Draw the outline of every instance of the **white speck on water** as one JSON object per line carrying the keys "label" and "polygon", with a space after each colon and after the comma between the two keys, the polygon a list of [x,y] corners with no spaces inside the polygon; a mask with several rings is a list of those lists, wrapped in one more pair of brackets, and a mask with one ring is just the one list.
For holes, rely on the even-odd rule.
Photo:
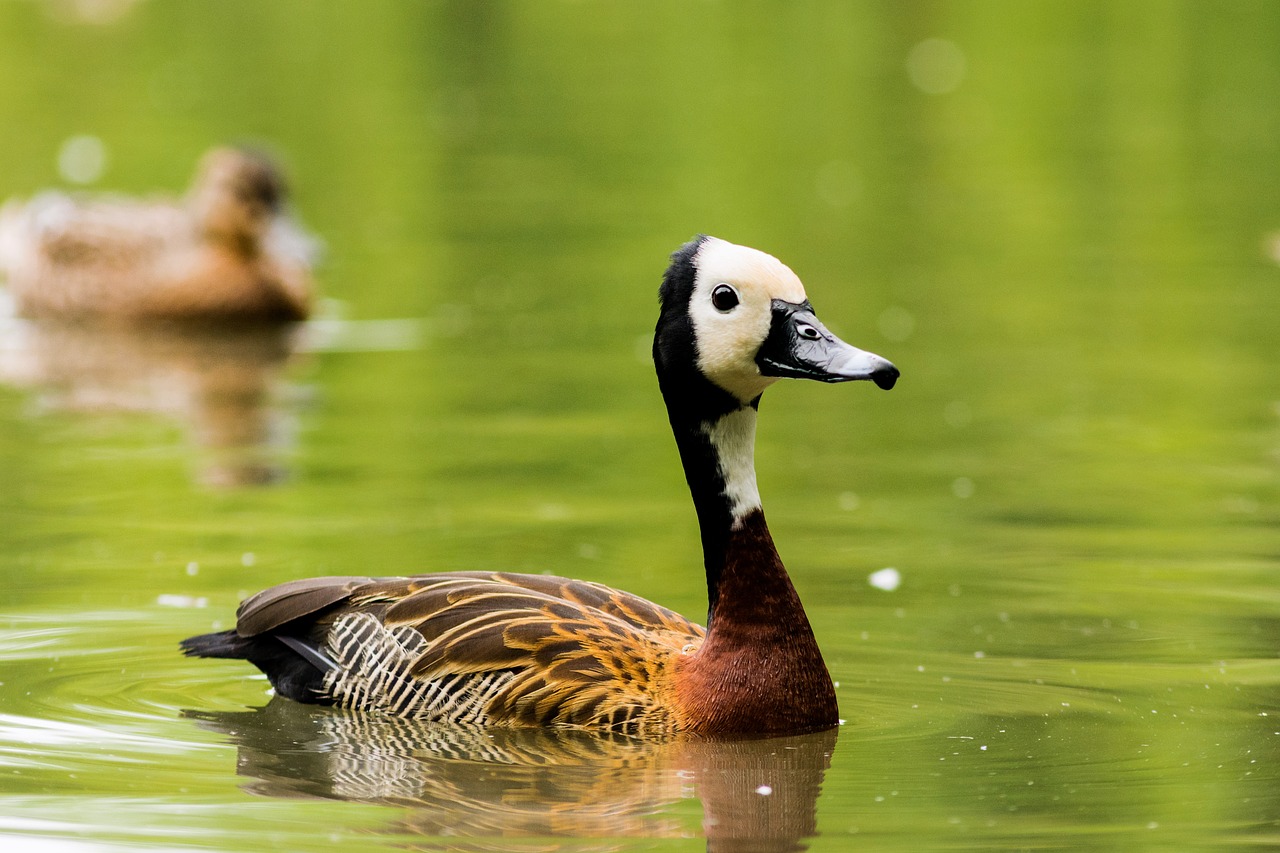
{"label": "white speck on water", "polygon": [[762,796],[768,796],[772,794],[773,790],[771,786],[767,785],[761,785],[755,789],[755,793]]}
{"label": "white speck on water", "polygon": [[846,491],[839,494],[837,500],[838,507],[844,511],[852,511],[857,509],[859,505],[859,496],[855,493],[850,491]]}
{"label": "white speck on water", "polygon": [[866,580],[873,587],[885,591],[894,591],[901,585],[901,573],[895,568],[891,567],[887,567],[871,573]]}
{"label": "white speck on water", "polygon": [[193,561],[187,564],[186,569],[186,574],[189,576],[194,576],[198,574],[199,570],[199,566],[197,562]]}
{"label": "white speck on water", "polygon": [[252,552],[246,552],[241,555],[240,561],[243,567],[252,567],[256,562],[256,555]]}
{"label": "white speck on water", "polygon": [[961,499],[966,499],[973,496],[975,489],[973,481],[967,477],[958,477],[951,483],[951,489],[954,496]]}

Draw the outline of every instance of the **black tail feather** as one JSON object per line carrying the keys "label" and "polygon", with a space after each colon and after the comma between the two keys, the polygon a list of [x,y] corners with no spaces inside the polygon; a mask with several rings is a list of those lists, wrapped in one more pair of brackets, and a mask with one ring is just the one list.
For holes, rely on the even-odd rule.
{"label": "black tail feather", "polygon": [[253,640],[239,636],[234,629],[196,636],[182,640],[179,645],[185,655],[193,657],[214,658],[248,659],[253,644]]}
{"label": "black tail feather", "polygon": [[305,644],[296,638],[283,638],[268,634],[251,637],[240,636],[235,629],[190,637],[179,643],[184,654],[192,657],[238,659],[247,660],[267,675],[278,694],[302,702],[328,704],[323,692],[324,670],[331,667],[322,667],[323,658],[316,658],[317,652],[306,656],[294,647]]}

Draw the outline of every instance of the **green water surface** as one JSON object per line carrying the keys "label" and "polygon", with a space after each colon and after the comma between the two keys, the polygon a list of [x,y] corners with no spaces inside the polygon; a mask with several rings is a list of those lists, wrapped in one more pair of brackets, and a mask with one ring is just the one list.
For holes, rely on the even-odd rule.
{"label": "green water surface", "polygon": [[[325,242],[323,321],[284,336],[67,336],[4,319],[0,339],[0,838],[4,850],[790,850],[1200,850],[1280,847],[1280,267],[1280,6],[1270,2],[541,2],[29,2],[0,3],[0,197],[72,185],[59,156],[72,137],[93,137],[106,158],[84,189],[180,192],[202,150],[223,140],[265,143],[289,169],[298,217]],[[297,576],[489,569],[557,573],[617,585],[699,618],[706,608],[696,526],[647,353],[665,256],[698,231],[760,247],[794,267],[827,326],[903,369],[898,388],[780,384],[764,396],[756,463],[769,520],[836,680],[844,724],[836,733],[754,743],[643,742],[574,734],[455,732],[269,701],[267,682],[248,665],[181,658],[179,638],[230,624],[239,599]]]}

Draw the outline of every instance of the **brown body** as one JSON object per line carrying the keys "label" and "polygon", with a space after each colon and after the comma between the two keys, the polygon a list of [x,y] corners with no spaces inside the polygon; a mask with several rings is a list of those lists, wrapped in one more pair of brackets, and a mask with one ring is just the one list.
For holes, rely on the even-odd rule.
{"label": "brown body", "polygon": [[839,721],[834,688],[803,607],[775,549],[762,512],[757,510],[745,518],[740,529],[731,532],[711,631],[697,652],[677,661],[674,682],[676,715],[682,729],[707,733],[747,732],[768,733],[803,731],[835,725]]}
{"label": "brown body", "polygon": [[10,201],[0,213],[0,263],[21,314],[31,317],[137,319],[298,320],[309,315],[312,298],[309,240],[282,215],[283,183],[271,165],[258,156],[233,149],[215,149],[206,155],[186,201],[132,199],[111,197],[83,200],[49,192],[28,202]]}
{"label": "brown body", "polygon": [[[503,573],[441,573],[402,578],[320,578],[283,584],[246,600],[238,612],[236,632],[227,632],[227,656],[244,656],[253,643],[291,634],[321,650],[334,664],[322,680],[302,686],[278,677],[275,686],[287,696],[354,708],[373,708],[400,716],[491,725],[593,728],[632,734],[683,731],[707,734],[798,732],[829,727],[838,723],[834,689],[802,606],[774,548],[761,512],[749,517],[732,543],[711,631],[640,597],[598,584],[550,576]],[[193,651],[217,657],[216,651],[197,645]]]}

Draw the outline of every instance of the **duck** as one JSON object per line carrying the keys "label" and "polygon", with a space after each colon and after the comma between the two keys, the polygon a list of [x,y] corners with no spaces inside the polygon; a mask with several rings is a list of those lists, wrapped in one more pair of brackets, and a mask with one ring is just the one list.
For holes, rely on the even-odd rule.
{"label": "duck", "polygon": [[820,322],[796,273],[768,253],[701,234],[675,252],[662,279],[653,345],[654,366],[699,526],[709,605],[705,627],[657,603],[599,583],[556,576],[490,571],[458,571],[397,577],[333,576],[286,581],[242,601],[234,628],[184,639],[180,647],[189,657],[245,659],[266,674],[277,695],[304,702],[434,721],[492,726],[598,729],[628,735],[773,735],[822,730],[840,723],[834,687],[803,605],[778,554],[763,514],[754,465],[755,432],[761,395],[774,382],[787,377],[833,383],[868,380],[886,391],[895,385],[900,372],[890,361],[840,340]]}
{"label": "duck", "polygon": [[310,274],[316,243],[285,214],[286,185],[278,169],[264,154],[247,149],[219,146],[203,155],[189,192],[184,200],[108,196],[81,198],[50,190],[29,200],[11,199],[0,211],[0,264],[18,314],[25,317],[85,320],[154,320],[289,321],[305,319],[311,313],[314,285]]}

